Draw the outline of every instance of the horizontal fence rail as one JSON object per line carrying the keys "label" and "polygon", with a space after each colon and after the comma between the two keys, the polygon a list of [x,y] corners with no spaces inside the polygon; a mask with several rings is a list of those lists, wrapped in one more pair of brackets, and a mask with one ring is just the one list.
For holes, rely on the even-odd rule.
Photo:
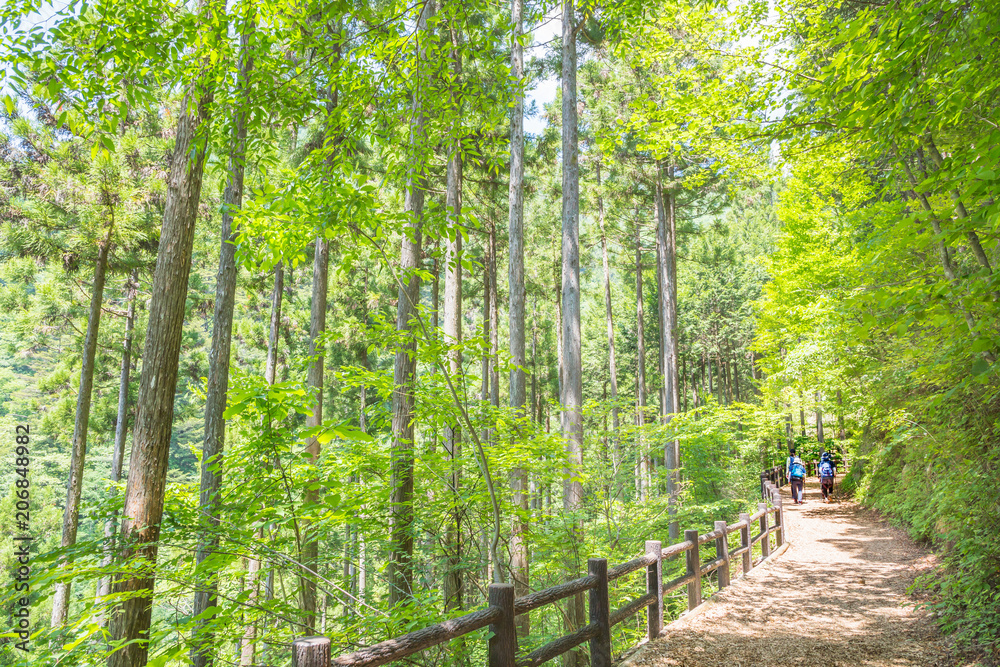
{"label": "horizontal fence rail", "polygon": [[[684,530],[684,541],[665,547],[658,541],[646,541],[644,555],[610,568],[606,559],[588,559],[588,575],[515,599],[513,584],[490,584],[488,591],[488,606],[484,609],[394,638],[351,653],[331,658],[331,641],[324,637],[308,637],[294,640],[292,654],[294,667],[373,667],[395,661],[483,628],[489,627],[488,667],[533,667],[545,663],[589,641],[591,667],[612,667],[611,629],[645,609],[647,617],[647,638],[654,639],[663,633],[664,596],[686,586],[688,612],[702,604],[702,578],[716,571],[719,591],[730,585],[733,569],[739,570],[743,577],[771,554],[771,535],[778,550],[785,542],[785,525],[779,487],[785,483],[783,467],[779,466],[761,472],[762,501],[754,514],[743,513],[734,524],[716,520],[714,530],[700,535],[697,530]],[[588,593],[589,616],[586,625],[572,633],[558,638],[525,655],[519,655],[514,621],[515,617],[584,592]],[[646,569],[646,593],[612,612],[609,603],[608,583],[642,569]],[[667,582],[663,582],[663,562],[684,554],[685,573]],[[740,547],[730,550],[728,535],[739,532]],[[714,558],[706,563],[701,562],[703,548],[712,549]],[[753,547],[760,543],[760,559],[753,560]]]}

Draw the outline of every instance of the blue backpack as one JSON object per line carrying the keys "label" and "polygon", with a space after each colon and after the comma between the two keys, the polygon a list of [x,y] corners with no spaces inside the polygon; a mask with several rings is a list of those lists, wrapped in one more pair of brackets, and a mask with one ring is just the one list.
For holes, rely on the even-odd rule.
{"label": "blue backpack", "polygon": [[825,460],[820,463],[819,469],[819,473],[821,477],[834,477],[834,467],[831,461]]}
{"label": "blue backpack", "polygon": [[806,475],[806,469],[801,460],[797,457],[794,457],[790,466],[790,478],[804,478]]}

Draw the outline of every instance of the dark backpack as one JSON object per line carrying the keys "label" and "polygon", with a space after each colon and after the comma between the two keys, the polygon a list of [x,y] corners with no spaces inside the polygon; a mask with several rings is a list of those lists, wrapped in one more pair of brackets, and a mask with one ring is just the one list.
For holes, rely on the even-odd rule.
{"label": "dark backpack", "polygon": [[834,477],[834,467],[832,461],[826,460],[820,463],[819,469],[819,473],[821,477]]}
{"label": "dark backpack", "polygon": [[804,478],[806,475],[806,469],[804,465],[801,460],[796,457],[792,461],[790,468],[790,478]]}

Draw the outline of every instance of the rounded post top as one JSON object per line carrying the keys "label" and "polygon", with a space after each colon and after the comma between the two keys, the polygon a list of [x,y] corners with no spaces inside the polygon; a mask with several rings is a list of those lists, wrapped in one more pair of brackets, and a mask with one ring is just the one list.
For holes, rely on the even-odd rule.
{"label": "rounded post top", "polygon": [[311,636],[297,639],[293,641],[293,646],[312,647],[330,645],[332,639],[322,636]]}
{"label": "rounded post top", "polygon": [[606,558],[588,558],[588,573],[603,578],[607,578],[608,562]]}
{"label": "rounded post top", "polygon": [[329,665],[331,656],[331,638],[320,636],[310,636],[294,640],[292,646],[292,661],[293,667],[325,667]]}

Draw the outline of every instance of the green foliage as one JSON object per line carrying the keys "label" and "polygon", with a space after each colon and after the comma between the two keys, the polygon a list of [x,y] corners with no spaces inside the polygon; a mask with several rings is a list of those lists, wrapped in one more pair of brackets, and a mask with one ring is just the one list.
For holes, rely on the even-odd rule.
{"label": "green foliage", "polygon": [[795,135],[812,149],[807,155],[789,154],[790,172],[777,208],[785,233],[769,263],[773,278],[759,304],[757,347],[768,356],[762,363],[769,375],[764,394],[787,404],[807,392],[843,398],[836,409],[849,430],[844,447],[852,461],[842,488],[909,528],[914,536],[939,548],[944,559],[939,571],[925,581],[944,628],[988,650],[997,650],[996,588],[1000,547],[996,539],[996,318],[994,266],[997,258],[992,174],[976,167],[986,153],[969,147],[990,144],[996,127],[978,120],[993,111],[995,79],[976,63],[989,59],[981,50],[995,32],[995,8],[982,3],[957,13],[945,3],[905,3],[892,11],[874,6],[856,10],[832,2],[824,6],[792,6],[789,16],[826,18],[801,31],[803,23],[790,21],[785,28],[803,39],[797,50],[787,52],[790,72],[816,63],[816,77],[792,77],[787,129],[810,127],[810,135]]}
{"label": "green foliage", "polygon": [[[248,627],[256,627],[256,664],[280,664],[300,629],[299,589],[307,578],[320,590],[321,629],[339,653],[481,607],[489,583],[491,523],[499,517],[503,544],[523,520],[534,591],[579,574],[588,556],[624,563],[670,532],[663,448],[678,440],[682,463],[676,521],[702,531],[755,506],[760,469],[783,464],[790,444],[808,461],[827,448],[850,461],[842,487],[941,550],[944,564],[925,585],[945,628],[995,651],[1000,629],[1000,451],[998,443],[998,251],[997,8],[986,2],[780,2],[771,17],[767,3],[580,2],[581,273],[585,419],[584,468],[567,472],[559,419],[561,257],[559,101],[542,111],[548,126],[526,143],[525,222],[529,410],[505,408],[508,377],[506,295],[507,135],[512,96],[535,83],[510,80],[508,10],[483,2],[440,2],[427,31],[413,32],[420,6],[391,2],[184,4],[73,1],[38,26],[20,2],[2,8],[5,69],[0,179],[0,429],[30,421],[33,431],[34,628],[45,627],[52,585],[72,579],[71,624],[34,638],[38,664],[102,664],[111,648],[101,623],[119,598],[93,595],[100,578],[143,571],[144,561],[105,563],[105,521],[121,515],[125,483],[109,484],[127,274],[140,274],[135,356],[142,350],[150,278],[166,196],[173,127],[193,81],[213,86],[215,119],[198,131],[212,149],[199,210],[185,312],[151,634],[152,665],[185,665],[197,622],[208,620],[220,662],[235,653]],[[208,465],[223,474],[218,550],[195,569],[202,437],[222,203],[234,125],[243,116],[249,131],[244,202],[236,217],[239,275],[224,456]],[[112,245],[78,545],[56,549],[95,245],[107,235]],[[393,367],[397,351],[415,344],[414,597],[388,610],[393,448]],[[660,418],[659,322],[654,197],[660,177],[676,208],[680,414]],[[399,247],[416,230],[405,207],[416,183],[426,185],[418,318],[404,335],[396,320]],[[317,344],[329,374],[319,396],[307,388],[313,241],[330,241],[329,324]],[[445,239],[463,241],[463,340],[446,341],[440,329]],[[449,145],[465,160],[462,219],[449,221],[443,196]],[[263,381],[275,269],[285,279],[274,384]],[[428,664],[484,661],[483,632],[420,656]],[[533,614],[528,651],[564,633],[562,611],[553,605]],[[207,577],[219,583],[218,605],[196,620],[190,611],[194,582]],[[306,521],[318,535],[321,563],[314,573],[301,567]],[[465,581],[461,609],[447,605],[441,581],[454,569]],[[612,587],[613,609],[645,590],[639,574]],[[255,63],[245,92],[236,83],[244,31]],[[566,512],[561,498],[567,478],[584,484],[584,506]],[[639,620],[616,627],[615,649],[632,646],[645,630]],[[516,469],[529,476],[528,509],[518,505],[507,481]],[[560,55],[535,49],[534,77],[556,72]],[[440,445],[445,429],[460,423],[464,441],[454,458]],[[10,532],[12,495],[0,495],[0,532]],[[326,421],[308,430],[304,419],[319,398]],[[611,319],[606,311],[602,249],[607,245]],[[444,373],[446,356],[461,351],[462,371]],[[536,25],[555,5],[525,8]],[[127,391],[133,415],[141,358]],[[616,342],[616,376],[611,378],[608,329]],[[667,603],[669,618],[684,608],[680,595]],[[322,446],[316,460],[304,451],[310,437]],[[501,309],[490,322],[487,286]],[[17,655],[0,642],[0,661]]]}

